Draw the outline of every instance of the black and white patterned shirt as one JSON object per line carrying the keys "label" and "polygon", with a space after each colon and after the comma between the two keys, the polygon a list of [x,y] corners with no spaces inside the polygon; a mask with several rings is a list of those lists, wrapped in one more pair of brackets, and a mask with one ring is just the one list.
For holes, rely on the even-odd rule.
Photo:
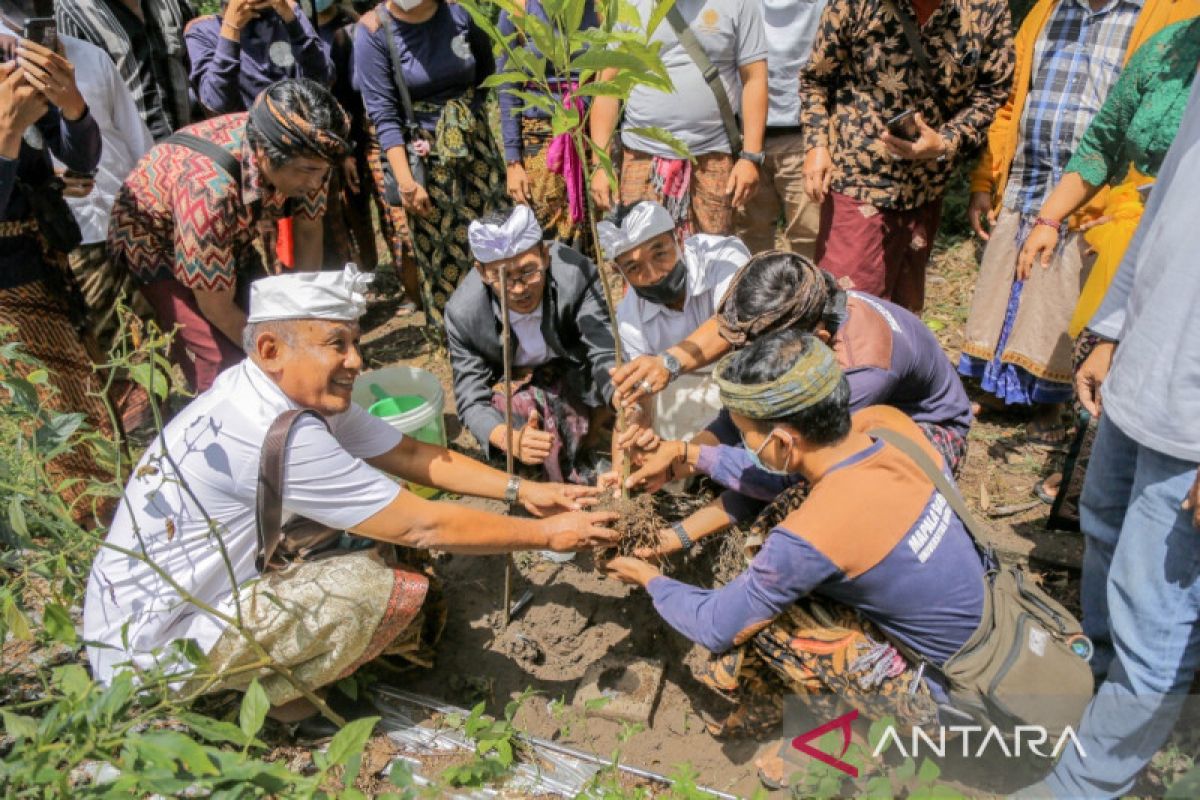
{"label": "black and white patterned shirt", "polygon": [[161,140],[190,122],[187,57],[183,36],[184,25],[195,15],[185,0],[140,0],[141,16],[119,0],[56,0],[55,11],[58,27],[64,34],[90,42],[110,55],[134,98],[140,114],[156,140]]}

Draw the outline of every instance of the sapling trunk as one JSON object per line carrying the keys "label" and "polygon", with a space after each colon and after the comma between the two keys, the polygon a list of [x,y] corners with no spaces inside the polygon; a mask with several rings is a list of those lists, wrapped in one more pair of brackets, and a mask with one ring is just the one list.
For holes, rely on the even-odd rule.
{"label": "sapling trunk", "polygon": [[[616,311],[617,303],[612,294],[612,275],[606,266],[600,247],[595,218],[595,207],[589,192],[585,189],[585,212],[590,231],[594,258],[599,274],[605,301],[609,315],[610,329],[613,337],[615,350],[615,368],[619,370],[624,363],[624,357]],[[628,498],[629,492],[626,483],[630,473],[630,461],[623,449],[620,454],[620,464],[613,465],[619,476],[621,498]],[[618,404],[615,408],[616,416],[614,437],[619,438],[623,433],[627,425],[626,409]],[[571,132],[572,144],[579,155],[581,165],[586,163],[586,152],[582,135],[578,129]],[[579,123],[581,129],[586,120],[586,114],[584,120]]]}
{"label": "sapling trunk", "polygon": [[[502,355],[504,378],[505,406],[506,470],[510,480],[514,474],[514,463],[513,442],[514,438],[512,404],[512,369],[511,336],[507,292],[507,269],[500,268],[500,301],[502,321]],[[506,629],[510,623],[511,611],[513,558],[511,553],[506,556],[503,592],[503,610],[502,615],[503,625]]]}

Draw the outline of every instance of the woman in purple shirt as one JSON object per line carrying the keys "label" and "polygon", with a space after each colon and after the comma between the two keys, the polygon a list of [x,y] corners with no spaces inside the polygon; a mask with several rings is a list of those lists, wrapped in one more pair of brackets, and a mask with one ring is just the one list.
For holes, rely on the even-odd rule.
{"label": "woman in purple shirt", "polygon": [[190,62],[192,90],[208,114],[213,116],[247,110],[265,87],[285,78],[307,78],[327,86],[332,84],[334,72],[328,48],[318,35],[313,25],[291,0],[229,0],[220,14],[200,17],[188,24],[184,34]]}
{"label": "woman in purple shirt", "polygon": [[[525,103],[513,90],[541,94],[541,84],[506,84],[498,93],[501,129],[507,172],[507,189],[512,201],[532,207],[542,228],[554,237],[581,252],[588,252],[586,233],[583,165],[571,151],[570,137],[564,133],[554,137],[546,110]],[[546,77],[556,103],[574,103],[582,119],[586,110],[585,99],[571,97],[579,75]],[[525,48],[536,56],[538,51],[532,42],[526,39],[521,17],[514,17],[506,10],[501,12],[498,22],[499,31],[505,35],[519,34],[512,46]],[[561,30],[561,21],[551,22],[540,0],[517,0],[526,14]],[[599,22],[592,0],[586,0],[578,30],[585,30],[598,26]],[[503,73],[508,67],[507,51],[499,57],[498,70]]]}
{"label": "woman in purple shirt", "polygon": [[[461,6],[434,0],[389,0],[361,19],[355,38],[355,77],[383,157],[396,182],[403,208],[390,208],[391,224],[396,232],[408,229],[411,249],[420,274],[420,293],[430,330],[442,331],[442,308],[473,264],[466,238],[468,223],[499,207],[504,191],[502,163],[483,110],[486,93],[478,86],[496,70],[490,42]],[[408,119],[393,69],[393,55],[411,99],[415,119]],[[426,178],[424,186],[414,177],[408,160],[409,150],[422,157]],[[395,263],[402,263],[403,245],[399,235],[392,238]],[[384,178],[380,163],[375,180],[381,185]]]}

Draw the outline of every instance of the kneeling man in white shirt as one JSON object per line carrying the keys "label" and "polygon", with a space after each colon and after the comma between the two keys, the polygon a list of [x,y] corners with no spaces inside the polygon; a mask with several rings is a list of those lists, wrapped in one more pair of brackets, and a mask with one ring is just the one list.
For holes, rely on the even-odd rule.
{"label": "kneeling man in white shirt", "polygon": [[[571,551],[616,540],[616,533],[604,527],[616,515],[581,511],[597,490],[559,484],[523,482],[459,454],[406,437],[350,402],[354,380],[362,368],[357,321],[365,309],[366,276],[348,264],[343,272],[296,273],[266,278],[252,283],[244,362],[226,371],[167,425],[138,463],[89,579],[84,610],[84,633],[94,674],[106,684],[119,669],[154,670],[183,682],[190,667],[181,645],[190,641],[206,656],[207,670],[224,676],[209,689],[244,689],[257,676],[281,720],[302,718],[314,711],[292,682],[263,667],[260,646],[311,690],[334,682],[381,654],[401,654],[425,662],[441,621],[431,602],[431,573],[404,562],[392,545],[467,554],[491,554],[523,549]],[[520,519],[423,499],[405,490],[389,475],[454,493],[519,502],[538,519]],[[332,531],[347,531],[384,546],[354,549]]]}

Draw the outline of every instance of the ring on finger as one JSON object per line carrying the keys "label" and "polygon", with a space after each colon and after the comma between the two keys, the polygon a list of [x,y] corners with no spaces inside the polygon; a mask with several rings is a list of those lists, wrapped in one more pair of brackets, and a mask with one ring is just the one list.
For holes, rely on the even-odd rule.
{"label": "ring on finger", "polygon": [[648,380],[643,380],[637,385],[644,393],[649,394],[653,393],[653,387]]}

